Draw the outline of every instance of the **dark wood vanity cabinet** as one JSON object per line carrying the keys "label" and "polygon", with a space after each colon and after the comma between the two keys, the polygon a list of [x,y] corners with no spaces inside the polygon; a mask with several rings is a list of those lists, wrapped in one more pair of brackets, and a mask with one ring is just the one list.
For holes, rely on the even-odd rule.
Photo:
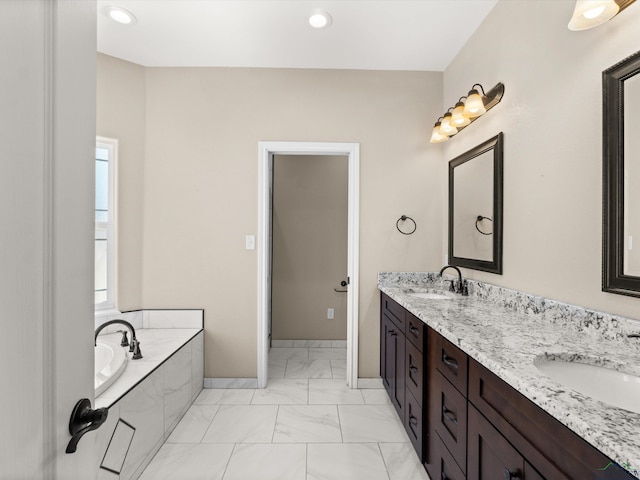
{"label": "dark wood vanity cabinet", "polygon": [[616,464],[607,470],[607,476],[598,476],[599,470],[608,466],[610,459],[443,337],[383,293],[381,297],[381,347],[380,370],[384,385],[429,476],[435,480],[495,480],[499,479],[544,480],[610,479],[631,480],[635,478]]}
{"label": "dark wood vanity cabinet", "polygon": [[424,337],[426,329],[425,324],[383,293],[381,296],[380,371],[383,383],[391,401],[402,421],[409,437],[420,459],[423,459],[423,444],[425,420],[423,414],[423,404],[425,384]]}

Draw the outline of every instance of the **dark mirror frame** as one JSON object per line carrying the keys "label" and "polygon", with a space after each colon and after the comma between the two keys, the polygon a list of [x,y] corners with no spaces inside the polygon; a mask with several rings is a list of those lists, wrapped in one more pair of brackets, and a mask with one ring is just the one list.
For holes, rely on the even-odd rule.
{"label": "dark mirror frame", "polygon": [[[472,269],[498,274],[502,274],[503,231],[503,134],[502,132],[483,143],[455,158],[449,162],[449,235],[448,246],[449,264]],[[493,149],[493,260],[489,261],[469,258],[455,257],[453,251],[454,241],[454,176],[455,168]]]}
{"label": "dark mirror frame", "polygon": [[611,293],[640,297],[640,277],[636,276],[624,275],[623,267],[624,263],[624,81],[640,73],[640,52],[637,52],[602,72],[603,86],[603,257],[602,290]]}

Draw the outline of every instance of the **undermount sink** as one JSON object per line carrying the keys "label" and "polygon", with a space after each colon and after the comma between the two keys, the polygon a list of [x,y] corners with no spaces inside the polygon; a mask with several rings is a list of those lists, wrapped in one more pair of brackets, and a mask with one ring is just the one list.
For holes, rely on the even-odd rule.
{"label": "undermount sink", "polygon": [[433,300],[450,300],[454,298],[453,296],[444,294],[429,292],[415,292],[413,293],[408,293],[408,295],[414,297],[422,299]]}
{"label": "undermount sink", "polygon": [[633,412],[640,413],[640,376],[633,375],[628,373],[603,366],[589,364],[588,361],[601,362],[600,359],[572,355],[566,358],[546,355],[541,355],[534,360],[534,364],[538,370],[553,380],[578,392],[607,404]]}

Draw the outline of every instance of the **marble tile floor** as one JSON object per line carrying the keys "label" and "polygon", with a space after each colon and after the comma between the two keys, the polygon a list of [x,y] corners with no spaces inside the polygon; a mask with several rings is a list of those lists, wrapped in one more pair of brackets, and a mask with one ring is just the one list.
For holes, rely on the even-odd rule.
{"label": "marble tile floor", "polygon": [[346,348],[319,348],[301,347],[283,348],[270,348],[269,357],[269,378],[277,379],[294,378],[307,379],[311,378],[316,379],[320,378],[329,379],[346,378]]}
{"label": "marble tile floor", "polygon": [[[333,378],[331,363],[341,361],[339,352],[324,353],[331,358],[317,358],[313,348],[272,349],[271,361],[284,366],[283,378],[270,378],[266,389],[205,389],[199,396],[141,476],[143,480],[429,480],[383,388],[350,390],[342,378]],[[332,373],[328,378],[296,378],[301,373],[297,361],[325,360],[331,362],[321,370]],[[310,374],[318,374],[319,369],[309,369]]]}

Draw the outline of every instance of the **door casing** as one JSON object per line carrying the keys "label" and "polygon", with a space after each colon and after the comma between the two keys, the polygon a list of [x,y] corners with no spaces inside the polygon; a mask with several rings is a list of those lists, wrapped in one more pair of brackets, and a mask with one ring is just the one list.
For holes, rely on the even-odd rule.
{"label": "door casing", "polygon": [[258,259],[258,323],[257,336],[258,388],[266,388],[268,373],[269,330],[271,306],[271,216],[273,155],[347,155],[349,164],[348,169],[348,247],[347,274],[349,278],[349,284],[347,296],[347,360],[346,375],[347,385],[351,388],[357,388],[358,374],[358,342],[359,272],[359,143],[303,142],[259,142],[258,231],[257,239]]}

